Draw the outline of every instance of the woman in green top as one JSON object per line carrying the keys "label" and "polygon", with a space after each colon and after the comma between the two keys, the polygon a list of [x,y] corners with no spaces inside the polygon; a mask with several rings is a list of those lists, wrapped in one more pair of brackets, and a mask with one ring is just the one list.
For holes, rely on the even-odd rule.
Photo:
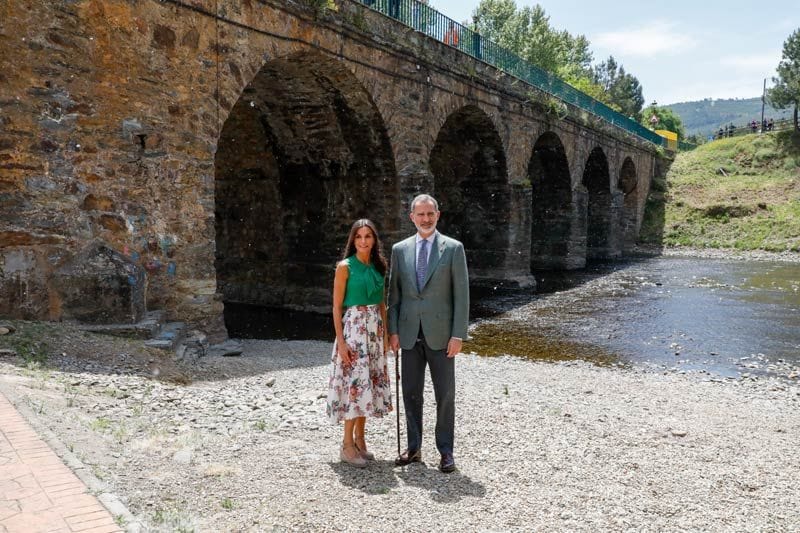
{"label": "woman in green top", "polygon": [[353,225],[349,234],[342,260],[337,264],[333,292],[333,319],[336,337],[332,353],[327,404],[327,416],[333,423],[344,421],[344,436],[340,455],[341,461],[363,468],[374,456],[365,445],[365,424],[367,416],[381,417],[392,410],[390,383],[385,350],[388,345],[386,338],[386,309],[384,301],[384,280],[388,267],[374,223],[366,219],[359,219]]}

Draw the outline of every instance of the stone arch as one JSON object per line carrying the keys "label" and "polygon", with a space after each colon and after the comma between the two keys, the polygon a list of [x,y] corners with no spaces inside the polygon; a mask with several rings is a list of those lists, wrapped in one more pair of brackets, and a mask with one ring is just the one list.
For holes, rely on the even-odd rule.
{"label": "stone arch", "polygon": [[502,141],[491,119],[479,107],[468,105],[449,115],[439,132],[430,156],[429,165],[434,181],[434,195],[440,203],[442,214],[440,225],[441,231],[463,242],[473,277],[500,277],[499,269],[504,267],[509,241],[510,195],[507,177],[506,157]]}
{"label": "stone arch", "polygon": [[558,135],[549,131],[542,134],[535,143],[528,166],[528,176],[531,186],[532,209],[531,216],[531,270],[563,268],[569,252],[574,218],[573,198],[569,165],[564,145]]}
{"label": "stone arch", "polygon": [[596,147],[590,152],[585,165],[582,180],[588,194],[587,219],[587,258],[605,258],[611,256],[609,248],[611,244],[614,218],[608,161],[605,153],[600,147]]}
{"label": "stone arch", "polygon": [[226,322],[229,317],[227,304],[247,304],[270,308],[329,312],[334,265],[340,255],[352,221],[363,216],[372,219],[383,233],[397,230],[396,208],[399,199],[394,158],[384,122],[371,97],[356,77],[340,63],[316,53],[304,52],[267,62],[242,92],[223,125],[215,157],[216,268],[218,289],[226,305]]}

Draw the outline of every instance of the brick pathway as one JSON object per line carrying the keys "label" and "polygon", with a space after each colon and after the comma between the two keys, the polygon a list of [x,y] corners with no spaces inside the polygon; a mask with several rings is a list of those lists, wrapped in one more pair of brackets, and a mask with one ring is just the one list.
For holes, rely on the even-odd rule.
{"label": "brick pathway", "polygon": [[107,509],[90,493],[85,485],[33,430],[1,392],[0,395],[0,533],[35,533],[39,532],[66,533],[100,533],[123,532]]}

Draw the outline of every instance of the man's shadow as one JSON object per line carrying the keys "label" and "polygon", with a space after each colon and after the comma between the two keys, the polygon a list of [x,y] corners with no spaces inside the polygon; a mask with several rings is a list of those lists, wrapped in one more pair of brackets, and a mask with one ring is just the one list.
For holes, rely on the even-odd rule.
{"label": "man's shadow", "polygon": [[428,466],[425,462],[411,464],[405,467],[395,467],[393,460],[379,460],[370,463],[364,468],[356,468],[340,462],[331,463],[331,467],[338,475],[342,484],[361,491],[367,494],[389,494],[393,488],[397,488],[401,479],[406,485],[417,487],[428,491],[432,500],[441,503],[451,503],[459,501],[465,497],[485,497],[486,489],[482,483],[474,481],[468,476],[457,470],[451,473],[446,474],[439,472],[437,468]]}
{"label": "man's shadow", "polygon": [[395,467],[396,476],[407,485],[418,487],[428,491],[432,500],[439,503],[452,503],[460,501],[464,497],[484,498],[486,494],[486,488],[482,483],[474,481],[468,476],[459,470],[449,473],[442,473],[435,466],[429,467],[424,461],[420,463],[413,463],[405,467]]}

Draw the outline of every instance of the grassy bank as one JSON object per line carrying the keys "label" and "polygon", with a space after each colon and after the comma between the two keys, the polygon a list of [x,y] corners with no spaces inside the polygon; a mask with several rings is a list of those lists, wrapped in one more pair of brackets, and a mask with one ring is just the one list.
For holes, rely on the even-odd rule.
{"label": "grassy bank", "polygon": [[800,144],[797,137],[786,132],[763,135],[751,135],[715,141],[701,146],[695,150],[678,154],[665,179],[655,180],[648,200],[640,238],[642,243],[669,246],[687,246],[701,248],[734,248],[743,250],[800,251]]}

